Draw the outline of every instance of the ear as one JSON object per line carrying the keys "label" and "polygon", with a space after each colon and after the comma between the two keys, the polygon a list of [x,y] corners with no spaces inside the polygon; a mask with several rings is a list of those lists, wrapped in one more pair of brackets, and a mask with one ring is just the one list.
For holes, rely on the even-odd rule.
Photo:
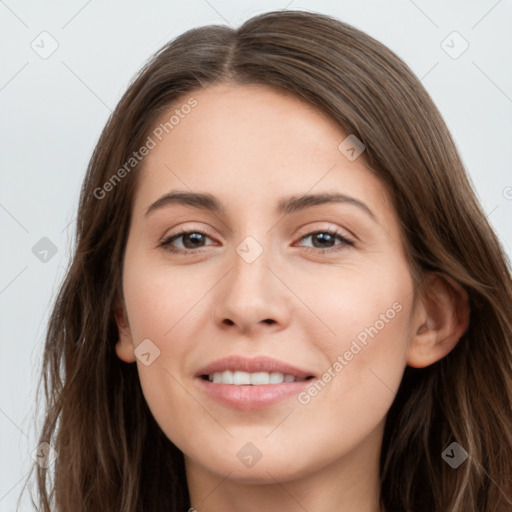
{"label": "ear", "polygon": [[407,364],[412,367],[421,368],[428,366],[438,361],[448,354],[456,345],[468,327],[470,311],[467,292],[457,282],[443,274],[433,273],[428,275],[424,285],[424,291],[417,301],[414,328],[415,333],[410,343],[407,355]]}
{"label": "ear", "polygon": [[136,358],[134,354],[134,345],[129,325],[124,301],[118,301],[114,309],[114,312],[119,334],[119,339],[115,347],[117,356],[123,361],[127,363],[131,363],[136,361]]}

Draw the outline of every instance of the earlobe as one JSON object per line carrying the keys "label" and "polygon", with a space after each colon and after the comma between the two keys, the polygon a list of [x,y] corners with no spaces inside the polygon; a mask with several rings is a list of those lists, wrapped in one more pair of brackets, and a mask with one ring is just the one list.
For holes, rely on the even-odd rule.
{"label": "earlobe", "polygon": [[118,303],[115,308],[115,317],[118,329],[119,339],[115,347],[116,354],[121,360],[127,363],[131,363],[136,361],[136,358],[134,354],[134,347],[130,329],[124,304]]}
{"label": "earlobe", "polygon": [[438,361],[448,354],[457,344],[469,325],[469,303],[467,293],[462,286],[446,275],[436,273],[428,276],[425,285],[425,291],[418,303],[416,315],[418,319],[414,327],[415,331],[411,340],[407,356],[407,365],[417,368],[422,368],[430,365]]}
{"label": "earlobe", "polygon": [[116,344],[115,349],[118,358],[127,363],[133,363],[136,359],[134,353],[133,345],[131,342],[124,339],[121,336],[119,340]]}

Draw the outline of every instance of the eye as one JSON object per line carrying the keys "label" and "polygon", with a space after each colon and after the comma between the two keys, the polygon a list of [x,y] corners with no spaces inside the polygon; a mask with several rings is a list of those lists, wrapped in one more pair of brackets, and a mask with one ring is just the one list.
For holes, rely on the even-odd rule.
{"label": "eye", "polygon": [[[199,229],[195,229],[190,231],[181,231],[163,240],[158,246],[163,247],[172,252],[193,252],[202,248],[201,244],[203,243],[205,238],[210,238],[206,233]],[[173,245],[178,239],[182,239],[182,247],[177,247]]]}
{"label": "eye", "polygon": [[[187,231],[183,230],[164,239],[159,245],[169,251],[176,253],[182,253],[199,252],[204,246],[205,239],[211,239],[206,232],[198,229]],[[334,252],[342,250],[347,246],[353,246],[355,243],[348,239],[336,230],[322,230],[309,233],[299,239],[304,240],[311,238],[314,247],[304,247],[307,252],[313,251],[322,253],[329,252]],[[181,247],[178,247],[174,244],[181,239]],[[341,243],[334,245],[337,238]]]}
{"label": "eye", "polygon": [[[354,242],[348,239],[341,233],[336,230],[322,230],[318,231],[312,232],[300,238],[300,240],[311,238],[314,247],[305,247],[306,251],[311,252],[318,252],[322,253],[327,252],[334,252],[342,250],[347,246],[354,246]],[[336,239],[340,240],[341,244],[334,245]]]}

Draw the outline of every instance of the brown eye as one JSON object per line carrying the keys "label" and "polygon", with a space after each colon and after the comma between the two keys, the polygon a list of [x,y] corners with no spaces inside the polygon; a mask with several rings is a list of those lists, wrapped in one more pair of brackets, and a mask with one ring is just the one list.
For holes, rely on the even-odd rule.
{"label": "brown eye", "polygon": [[[301,240],[311,238],[314,247],[305,247],[307,251],[334,252],[342,249],[348,246],[354,246],[353,242],[349,240],[336,230],[323,230],[310,233],[302,237]],[[335,242],[337,238],[342,243],[336,244]]]}
{"label": "brown eye", "polygon": [[[205,232],[195,229],[197,230],[186,231],[182,231],[163,240],[159,245],[172,252],[182,252],[193,251],[204,247],[203,242],[204,244],[206,238],[210,238]],[[181,239],[181,247],[177,247],[172,244]]]}

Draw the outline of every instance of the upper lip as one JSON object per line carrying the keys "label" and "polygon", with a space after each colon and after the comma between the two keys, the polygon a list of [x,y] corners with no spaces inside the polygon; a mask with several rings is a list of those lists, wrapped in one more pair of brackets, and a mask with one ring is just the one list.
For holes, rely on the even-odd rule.
{"label": "upper lip", "polygon": [[306,378],[315,375],[311,372],[300,369],[282,361],[272,358],[264,356],[260,356],[252,358],[248,358],[243,356],[232,355],[221,359],[215,360],[200,369],[196,372],[195,377],[199,377],[225,371],[242,371],[250,373],[263,372],[278,372],[287,375],[291,375],[298,378]]}

